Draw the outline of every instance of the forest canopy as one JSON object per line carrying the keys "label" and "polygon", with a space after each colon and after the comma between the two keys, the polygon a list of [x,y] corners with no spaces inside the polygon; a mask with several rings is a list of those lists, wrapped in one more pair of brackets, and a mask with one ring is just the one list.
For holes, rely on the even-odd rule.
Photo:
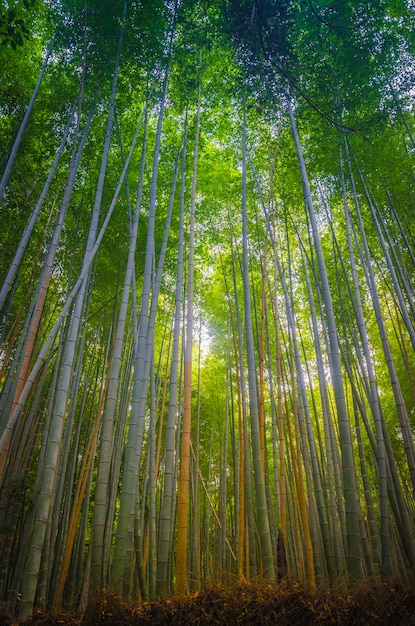
{"label": "forest canopy", "polygon": [[21,619],[40,606],[51,611],[81,608],[104,587],[129,599],[147,599],[203,589],[209,584],[290,579],[306,583],[312,591],[343,581],[394,577],[411,584],[415,565],[415,160],[415,6],[412,0],[130,0],[9,0],[0,9],[0,601]]}

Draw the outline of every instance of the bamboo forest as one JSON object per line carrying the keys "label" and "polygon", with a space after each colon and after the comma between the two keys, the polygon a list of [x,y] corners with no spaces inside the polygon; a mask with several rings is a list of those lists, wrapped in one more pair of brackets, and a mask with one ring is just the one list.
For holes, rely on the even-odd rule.
{"label": "bamboo forest", "polygon": [[0,9],[0,599],[20,621],[41,606],[49,611],[78,610],[105,587],[132,601],[188,594],[216,583],[302,581],[312,590],[379,577],[415,583],[415,2],[404,0],[2,0]]}

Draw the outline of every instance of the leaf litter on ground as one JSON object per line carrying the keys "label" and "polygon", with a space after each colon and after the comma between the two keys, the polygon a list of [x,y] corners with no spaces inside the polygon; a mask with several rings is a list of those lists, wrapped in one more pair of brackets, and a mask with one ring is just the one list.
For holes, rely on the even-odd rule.
{"label": "leaf litter on ground", "polygon": [[[94,626],[98,624],[109,626],[158,626],[167,624],[173,626],[220,626],[276,625],[281,626],[344,625],[415,626],[415,586],[394,580],[385,581],[367,580],[348,588],[340,586],[311,592],[305,584],[284,580],[278,583],[257,585],[247,583],[230,585],[215,585],[192,594],[159,598],[150,602],[132,603],[105,589],[99,598],[90,602],[82,612],[55,615],[38,610],[22,622],[25,626]],[[0,609],[0,625],[14,626],[17,622]]]}

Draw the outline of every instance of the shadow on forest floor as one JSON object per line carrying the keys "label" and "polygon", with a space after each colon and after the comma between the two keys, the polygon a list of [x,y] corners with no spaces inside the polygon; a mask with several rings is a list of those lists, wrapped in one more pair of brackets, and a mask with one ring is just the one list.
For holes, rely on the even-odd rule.
{"label": "shadow on forest floor", "polygon": [[[399,625],[415,625],[415,586],[404,585],[398,581],[388,581],[384,582],[366,581],[347,590],[328,590],[312,593],[304,586],[297,583],[285,581],[279,584],[257,586],[248,584],[229,586],[217,586],[186,596],[176,596],[133,605],[105,591],[99,600],[92,602],[81,613],[53,615],[38,611],[24,621],[24,625],[51,626],[94,626],[101,623],[108,626],[181,625],[191,626],[204,625],[238,626],[268,624],[275,624],[279,626],[298,626],[318,624],[327,625],[367,625],[376,624],[380,626]],[[15,622],[0,612],[0,624],[12,626]]]}

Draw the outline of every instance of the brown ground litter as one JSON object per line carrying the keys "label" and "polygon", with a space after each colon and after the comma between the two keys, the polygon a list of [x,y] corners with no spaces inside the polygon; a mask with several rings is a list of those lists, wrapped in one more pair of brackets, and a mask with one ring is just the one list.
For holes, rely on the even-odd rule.
{"label": "brown ground litter", "polygon": [[[366,581],[346,591],[336,590],[322,591],[312,594],[301,584],[290,582],[259,586],[247,584],[224,587],[219,585],[191,595],[159,599],[152,602],[145,602],[134,605],[106,591],[99,600],[90,603],[82,613],[53,615],[38,611],[24,621],[24,626],[94,626],[98,624],[109,626],[157,626],[168,624],[175,626],[192,626],[217,625],[223,626],[274,625],[282,626],[343,625],[415,626],[415,586],[405,585],[397,581],[378,582]],[[0,610],[0,624],[10,626],[16,623]]]}

